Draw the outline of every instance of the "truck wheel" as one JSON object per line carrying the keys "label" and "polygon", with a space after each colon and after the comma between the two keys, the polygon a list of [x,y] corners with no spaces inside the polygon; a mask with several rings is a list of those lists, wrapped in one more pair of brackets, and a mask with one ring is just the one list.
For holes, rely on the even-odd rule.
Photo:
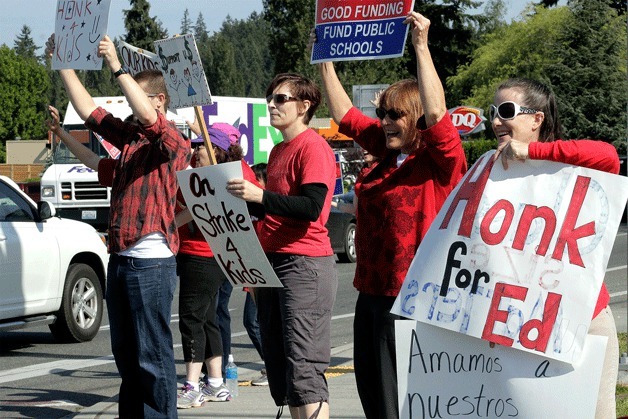
{"label": "truck wheel", "polygon": [[55,322],[49,326],[51,331],[56,338],[65,342],[81,342],[93,340],[99,330],[103,313],[103,291],[98,276],[90,266],[80,263],[70,265],[66,278],[61,305]]}
{"label": "truck wheel", "polygon": [[355,236],[356,225],[351,221],[347,226],[345,230],[344,237],[344,252],[338,253],[338,258],[340,262],[351,263],[357,262],[356,261]]}

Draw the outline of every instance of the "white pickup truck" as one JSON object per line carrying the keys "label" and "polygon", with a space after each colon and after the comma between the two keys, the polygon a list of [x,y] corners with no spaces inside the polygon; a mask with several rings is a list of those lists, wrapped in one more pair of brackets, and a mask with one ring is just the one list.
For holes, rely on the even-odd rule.
{"label": "white pickup truck", "polygon": [[53,206],[48,202],[35,203],[8,177],[0,175],[0,330],[18,329],[37,324],[48,324],[53,334],[62,341],[80,342],[92,340],[99,330],[104,309],[103,296],[105,285],[108,255],[104,239],[92,226],[82,222],[57,217]]}

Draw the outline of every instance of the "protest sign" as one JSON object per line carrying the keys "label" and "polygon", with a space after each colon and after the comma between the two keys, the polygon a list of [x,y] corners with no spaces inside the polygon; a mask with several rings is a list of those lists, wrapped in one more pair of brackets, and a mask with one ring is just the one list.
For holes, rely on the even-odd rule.
{"label": "protest sign", "polygon": [[119,41],[118,48],[124,67],[128,68],[131,75],[133,76],[142,71],[152,69],[159,69],[159,65],[160,61],[158,56],[151,52],[134,46],[123,41]]}
{"label": "protest sign", "polygon": [[481,157],[449,196],[417,251],[392,310],[396,314],[497,343],[566,362],[573,362],[579,356],[593,313],[628,192],[628,179],[594,170],[547,161],[510,161],[508,170],[504,170],[501,163],[492,164],[492,150]]}
{"label": "protest sign", "polygon": [[312,47],[311,63],[318,63],[328,61],[379,59],[401,57],[403,53],[408,27],[402,23],[413,8],[414,0],[318,0],[316,4],[316,31],[317,41]]}
{"label": "protest sign", "polygon": [[477,418],[509,418],[513,417],[543,419],[564,418],[594,418],[598,391],[608,337],[587,335],[582,356],[572,365],[501,346],[489,347],[490,343],[415,321],[397,320],[396,325],[396,341],[398,392],[400,418],[445,418],[454,417]]}
{"label": "protest sign", "polygon": [[87,70],[100,70],[102,66],[102,58],[98,56],[98,47],[99,43],[107,32],[108,20],[110,5],[110,0],[101,0],[96,2],[84,1],[58,0],[55,15],[55,49],[52,60],[52,70],[68,69]]}
{"label": "protest sign", "polygon": [[107,152],[111,158],[116,159],[120,156],[121,152],[121,150],[120,150],[97,133],[93,132],[94,135],[103,147]]}
{"label": "protest sign", "polygon": [[237,161],[176,172],[182,194],[196,224],[209,244],[220,267],[234,287],[282,287],[262,249],[252,224],[245,201],[231,195],[226,189],[227,180],[243,177],[241,161]]}
{"label": "protest sign", "polygon": [[170,109],[176,109],[184,107],[200,106],[212,103],[211,95],[194,38],[192,34],[183,35],[156,41],[154,43],[156,53],[159,59],[159,68],[163,73],[170,98]]}

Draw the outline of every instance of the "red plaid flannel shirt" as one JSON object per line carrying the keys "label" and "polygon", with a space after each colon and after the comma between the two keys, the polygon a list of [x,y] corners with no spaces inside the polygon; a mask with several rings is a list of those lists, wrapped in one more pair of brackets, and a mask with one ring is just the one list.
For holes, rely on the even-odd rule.
{"label": "red plaid flannel shirt", "polygon": [[117,253],[136,243],[143,236],[157,232],[161,233],[166,237],[168,245],[173,254],[177,254],[179,246],[179,238],[174,219],[178,184],[175,171],[186,169],[190,161],[190,145],[173,123],[167,120],[160,112],[154,125],[142,127],[132,122],[125,122],[99,107],[90,116],[84,125],[102,136],[122,151],[119,164],[115,166],[110,205],[109,234],[110,252]]}

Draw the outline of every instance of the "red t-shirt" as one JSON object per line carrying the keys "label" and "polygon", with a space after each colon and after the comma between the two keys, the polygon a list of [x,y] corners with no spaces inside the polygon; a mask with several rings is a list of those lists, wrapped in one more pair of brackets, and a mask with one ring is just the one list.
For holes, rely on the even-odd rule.
{"label": "red t-shirt", "polygon": [[[594,169],[618,175],[620,164],[616,149],[612,145],[602,141],[586,140],[556,140],[558,141],[544,143],[538,142],[533,142],[529,144],[529,158],[537,160],[548,160]],[[610,300],[610,296],[604,283],[603,282],[595,307],[593,317],[594,318],[607,306]]]}
{"label": "red t-shirt", "polygon": [[358,291],[368,294],[382,296],[397,296],[419,245],[448,195],[466,172],[467,165],[459,134],[453,125],[449,114],[444,115],[439,122],[421,133],[421,145],[397,168],[398,151],[385,148],[385,136],[379,120],[368,117],[354,107],[345,115],[340,124],[339,131],[352,138],[372,154],[382,159],[356,183],[355,191],[358,198],[357,216],[358,220],[355,239],[357,258],[354,285]]}
{"label": "red t-shirt", "polygon": [[318,183],[326,185],[328,189],[323,208],[318,219],[314,222],[275,215],[267,213],[259,228],[259,236],[262,246],[267,253],[285,253],[317,257],[334,255],[325,225],[328,220],[336,177],[335,157],[330,147],[324,139],[312,130],[308,129],[290,141],[280,143],[274,146],[270,154],[267,169],[268,180],[266,186],[267,190],[284,195],[300,195],[300,185]]}

